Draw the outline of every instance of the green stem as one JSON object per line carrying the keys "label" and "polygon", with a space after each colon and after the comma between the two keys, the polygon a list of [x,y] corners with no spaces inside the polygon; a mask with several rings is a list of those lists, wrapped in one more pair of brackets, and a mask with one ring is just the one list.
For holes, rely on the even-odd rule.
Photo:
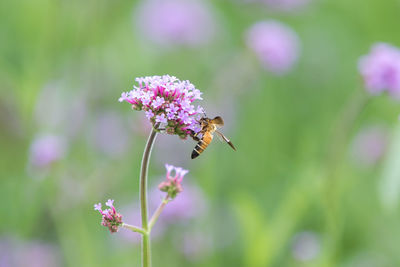
{"label": "green stem", "polygon": [[158,125],[153,128],[147,141],[143,156],[141,165],[140,180],[140,200],[141,212],[142,228],[145,232],[142,236],[142,267],[151,267],[151,258],[150,237],[148,231],[148,223],[147,190],[147,176],[148,170],[149,160],[151,153],[152,148],[157,134]]}
{"label": "green stem", "polygon": [[159,217],[167,203],[169,202],[169,196],[167,195],[163,200],[157,209],[154,213],[149,223],[149,227],[148,230],[150,234],[151,230]]}
{"label": "green stem", "polygon": [[142,234],[146,234],[147,232],[141,228],[128,224],[124,223],[123,222],[122,227],[123,227],[128,229],[134,232],[136,232]]}
{"label": "green stem", "polygon": [[340,196],[342,193],[341,182],[341,172],[343,167],[342,165],[347,153],[347,147],[351,133],[354,128],[355,124],[364,110],[371,98],[362,90],[358,90],[356,93],[348,102],[344,107],[338,119],[335,124],[328,149],[328,154],[326,160],[325,167],[326,171],[325,176],[326,178],[325,183],[324,196],[326,217],[327,223],[326,221],[327,232],[329,236],[329,242],[326,247],[327,255],[324,257],[327,262],[334,262],[335,253],[339,247],[339,243],[342,236],[343,221],[340,206]]}

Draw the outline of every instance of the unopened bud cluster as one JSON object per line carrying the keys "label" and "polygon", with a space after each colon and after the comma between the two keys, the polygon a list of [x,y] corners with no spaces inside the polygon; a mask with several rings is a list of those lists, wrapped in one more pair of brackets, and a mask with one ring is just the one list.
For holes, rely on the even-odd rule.
{"label": "unopened bud cluster", "polygon": [[114,200],[109,199],[106,203],[106,206],[110,207],[109,208],[109,209],[102,210],[102,206],[101,203],[96,204],[94,205],[94,209],[99,211],[102,215],[102,220],[101,225],[102,225],[108,228],[111,233],[114,233],[118,231],[120,226],[122,225],[122,215],[118,213],[113,205]]}
{"label": "unopened bud cluster", "polygon": [[[165,164],[166,170],[167,168],[166,180],[159,184],[159,188],[162,192],[166,192],[169,199],[174,199],[181,191],[182,193],[183,189],[181,183],[183,179],[183,178],[188,172],[188,170],[185,170],[179,167],[174,167],[173,165]],[[175,175],[174,176],[170,175],[173,170],[175,171]]]}

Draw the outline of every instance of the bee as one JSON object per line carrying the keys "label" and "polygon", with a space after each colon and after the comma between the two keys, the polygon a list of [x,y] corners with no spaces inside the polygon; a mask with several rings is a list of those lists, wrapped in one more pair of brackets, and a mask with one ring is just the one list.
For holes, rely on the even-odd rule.
{"label": "bee", "polygon": [[[191,157],[193,159],[199,156],[207,147],[211,142],[213,138],[213,134],[215,133],[233,149],[236,151],[236,149],[230,140],[217,130],[219,126],[220,127],[224,125],[223,119],[219,115],[212,119],[206,117],[200,119],[201,130],[195,134],[193,132],[192,137],[193,139],[198,142],[192,152]],[[202,135],[201,139],[197,136],[201,134]]]}

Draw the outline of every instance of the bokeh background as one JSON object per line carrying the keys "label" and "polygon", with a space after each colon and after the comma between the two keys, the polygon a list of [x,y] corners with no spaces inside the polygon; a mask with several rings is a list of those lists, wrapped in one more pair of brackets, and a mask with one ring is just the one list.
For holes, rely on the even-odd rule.
{"label": "bokeh background", "polygon": [[0,2],[0,212],[0,266],[140,266],[140,249],[137,235],[124,230],[112,235],[100,223],[101,217],[93,208],[93,204],[113,198],[116,206],[131,224],[138,222],[138,178],[141,156],[150,127],[143,113],[131,110],[129,104],[117,102],[121,92],[131,89],[135,77],[168,74],[190,81],[204,93],[202,104],[210,117],[220,114],[226,122],[223,131],[237,147],[237,153],[217,140],[196,160],[189,160],[195,142],[165,135],[157,139],[150,168],[150,202],[153,210],[161,196],[155,189],[165,174],[164,163],[174,164],[190,170],[183,183],[185,190],[167,209],[156,226],[152,244],[154,266],[399,266],[400,215],[399,206],[400,182],[400,127],[398,119],[400,103],[387,94],[372,97],[366,91],[357,67],[361,56],[367,54],[375,42],[386,42],[399,47],[400,0],[311,0],[195,1],[189,0],[95,1],[17,0]]}

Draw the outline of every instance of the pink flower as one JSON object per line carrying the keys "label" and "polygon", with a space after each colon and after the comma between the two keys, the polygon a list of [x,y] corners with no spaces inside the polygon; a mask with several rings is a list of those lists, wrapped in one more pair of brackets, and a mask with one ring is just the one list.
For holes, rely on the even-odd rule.
{"label": "pink flower", "polygon": [[388,134],[387,130],[383,127],[379,126],[369,126],[358,133],[355,138],[352,145],[352,151],[351,151],[356,162],[362,165],[367,166],[376,164],[384,155],[387,149],[388,143]]}
{"label": "pink flower", "polygon": [[113,233],[117,232],[122,224],[122,215],[117,212],[116,211],[115,207],[113,206],[114,200],[109,199],[106,203],[106,206],[110,207],[108,208],[110,209],[102,210],[101,207],[102,207],[101,203],[95,204],[94,205],[94,210],[95,210],[99,211],[102,216],[102,220],[101,224],[109,229],[110,232]]}
{"label": "pink flower", "polygon": [[167,123],[168,120],[167,119],[165,116],[165,114],[159,114],[161,115],[156,115],[156,117],[155,121],[161,123],[165,123],[163,124]]}
{"label": "pink flower", "polygon": [[46,167],[55,162],[63,158],[65,154],[66,150],[66,144],[65,140],[61,137],[53,135],[44,135],[35,139],[32,143],[30,149],[30,161],[33,166],[37,167],[42,168]]}
{"label": "pink flower", "polygon": [[299,39],[296,33],[289,27],[277,21],[271,20],[266,21],[262,21],[255,24],[246,32],[246,42],[248,47],[254,52],[265,69],[277,75],[282,75],[289,72],[298,59],[300,47]]}
{"label": "pink flower", "polygon": [[181,81],[173,76],[166,75],[162,76],[152,76],[137,78],[138,86],[134,86],[133,90],[129,92],[124,92],[119,99],[120,102],[125,101],[129,103],[137,110],[145,110],[146,116],[154,126],[157,122],[162,127],[168,126],[168,134],[175,134],[183,138],[198,132],[201,129],[197,118],[204,113],[204,109],[198,105],[196,110],[192,102],[198,99],[203,99],[200,97],[201,92],[192,84],[188,81]]}
{"label": "pink flower", "polygon": [[162,45],[175,45],[196,46],[205,45],[211,41],[216,27],[212,9],[204,1],[192,0],[148,0],[143,2],[139,6],[135,14],[135,20],[144,37],[157,44]]}
{"label": "pink flower", "polygon": [[[179,167],[175,167],[172,165],[165,164],[165,165],[167,172],[166,177],[166,181],[160,183],[159,188],[162,192],[167,192],[168,196],[170,199],[174,199],[178,193],[182,192],[183,190],[181,183],[183,179],[183,178],[189,171],[183,169]],[[175,176],[171,175],[173,168],[175,171]]]}
{"label": "pink flower", "polygon": [[147,118],[150,119],[153,117],[154,117],[154,113],[150,110],[149,110],[145,112]]}
{"label": "pink flower", "polygon": [[400,99],[400,49],[389,44],[383,43],[377,43],[372,46],[369,54],[361,57],[358,63],[358,68],[360,73],[363,78],[366,89],[372,94],[378,94],[386,90],[393,96]]}

